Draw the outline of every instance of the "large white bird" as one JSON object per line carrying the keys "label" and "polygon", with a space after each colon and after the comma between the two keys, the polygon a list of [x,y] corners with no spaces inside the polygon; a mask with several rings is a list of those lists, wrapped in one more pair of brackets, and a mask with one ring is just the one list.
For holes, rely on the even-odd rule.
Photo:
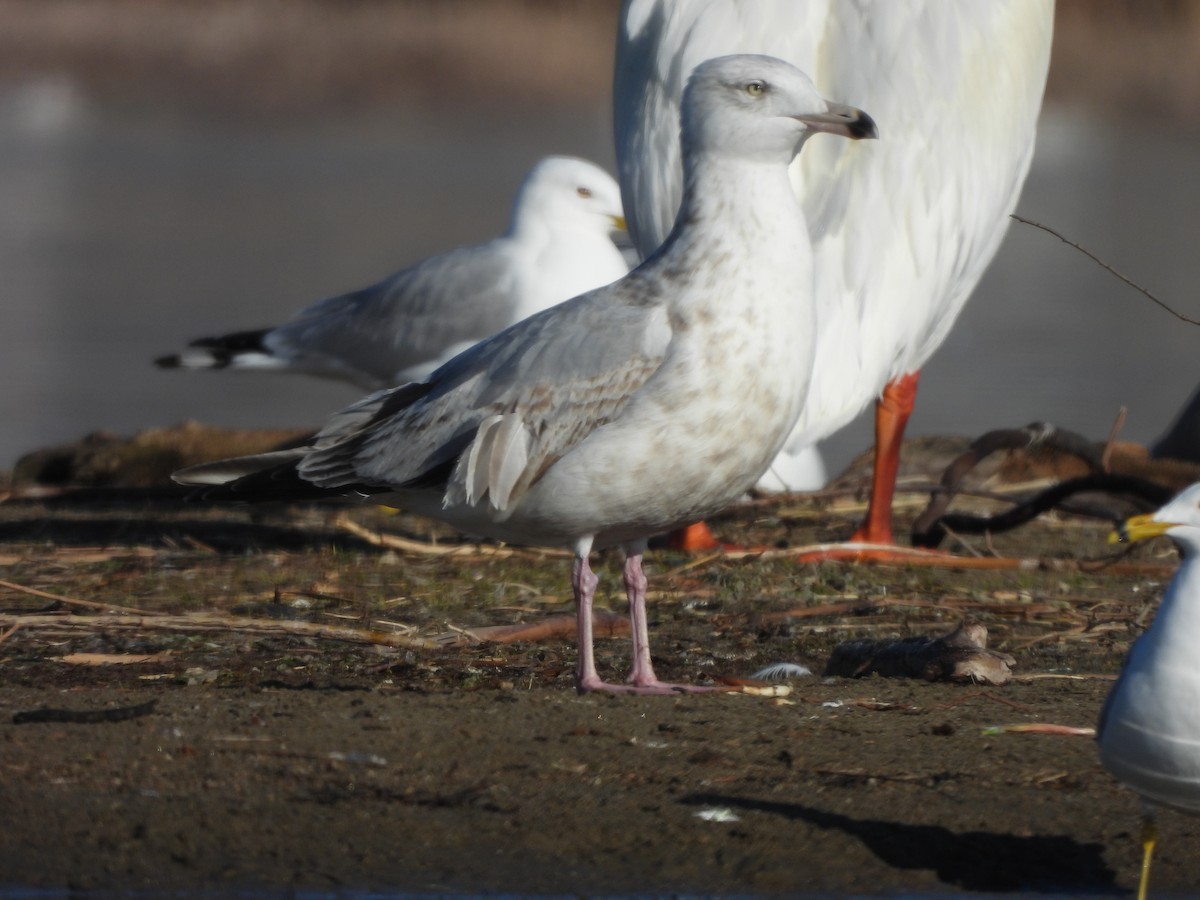
{"label": "large white bird", "polygon": [[588,160],[553,155],[538,162],[521,182],[506,233],[483,244],[463,247],[425,259],[370,287],[314,303],[277,327],[196,339],[184,351],[155,360],[160,367],[199,369],[225,368],[309,374],[348,381],[366,390],[375,390],[418,379],[471,345],[532,314],[623,276],[630,268],[609,235],[624,226],[619,189],[611,175]]}
{"label": "large white bird", "polygon": [[1200,669],[1197,665],[1197,648],[1200,644],[1200,483],[1185,489],[1155,514],[1132,517],[1110,536],[1110,541],[1139,541],[1163,534],[1171,538],[1183,559],[1165,594],[1149,629],[1134,643],[1121,674],[1106,700],[1096,732],[1101,762],[1119,780],[1142,796],[1145,806],[1143,834],[1144,857],[1138,899],[1146,897],[1151,858],[1157,836],[1153,818],[1154,805],[1162,805],[1200,816]]}
{"label": "large white bird", "polygon": [[[694,69],[682,102],[683,203],[675,226],[660,249],[627,277],[526,319],[459,355],[422,381],[375,394],[335,416],[307,448],[199,466],[176,474],[184,484],[229,484],[214,495],[247,499],[322,494],[385,498],[413,511],[439,518],[466,532],[518,543],[569,546],[575,553],[572,581],[579,625],[578,689],[660,694],[683,688],[658,681],[651,664],[645,608],[646,581],[641,562],[648,536],[718,511],[752,485],[779,451],[799,416],[812,370],[815,330],[810,239],[788,183],[788,165],[812,131],[870,138],[875,128],[865,113],[827,103],[799,70],[775,58],[741,55],[710,60]],[[628,684],[606,684],[597,675],[592,650],[592,604],[597,581],[587,561],[592,548],[621,544],[627,553],[624,574],[633,632],[633,662]]]}
{"label": "large white bird", "polygon": [[792,165],[791,181],[812,232],[817,284],[818,346],[813,378],[787,452],[798,455],[849,422],[878,397],[875,477],[867,519],[852,539],[875,544],[892,544],[891,508],[900,444],[915,395],[918,371],[943,340],[999,245],[1030,164],[1049,58],[1053,15],[1053,0],[685,0],[624,0],[619,20],[614,85],[614,123],[619,176],[631,237],[646,255],[667,235],[681,196],[680,150],[673,119],[687,74],[698,61],[720,53],[764,53],[783,58],[809,73],[824,96],[849,97],[873,112],[882,138],[868,145],[818,140]]}

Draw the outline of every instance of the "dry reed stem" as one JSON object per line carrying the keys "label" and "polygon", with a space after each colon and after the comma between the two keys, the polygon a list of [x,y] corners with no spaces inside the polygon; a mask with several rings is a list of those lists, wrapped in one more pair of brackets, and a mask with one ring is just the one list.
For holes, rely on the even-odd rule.
{"label": "dry reed stem", "polygon": [[335,526],[375,546],[409,554],[440,557],[445,556],[508,558],[516,556],[540,556],[565,558],[571,555],[565,551],[551,548],[531,550],[484,544],[440,544],[418,541],[376,531],[362,525],[342,514],[332,521]]}
{"label": "dry reed stem", "polygon": [[65,628],[73,631],[130,630],[193,632],[226,631],[248,634],[297,636],[353,643],[423,650],[437,649],[435,641],[386,632],[305,622],[231,617],[207,613],[176,615],[151,613],[137,616],[123,615],[65,616],[43,615],[0,615],[0,625],[13,624],[27,629],[48,628]]}
{"label": "dry reed stem", "polygon": [[[457,643],[459,634],[473,642],[506,644],[524,641],[540,641],[561,637],[572,637],[577,629],[576,615],[560,615],[532,623],[455,629],[453,637],[443,644]],[[599,638],[609,638],[629,634],[629,623],[627,617],[601,610],[593,610],[594,637]]]}
{"label": "dry reed stem", "polygon": [[71,665],[92,666],[117,665],[133,665],[151,663],[164,663],[170,661],[172,657],[171,651],[165,651],[158,653],[146,654],[73,653],[55,658],[60,662]]}
{"label": "dry reed stem", "polygon": [[84,600],[50,593],[11,582],[0,580],[1,587],[69,605],[95,609],[103,609],[115,612],[121,612],[141,616],[154,614],[144,610],[126,607],[110,603]]}

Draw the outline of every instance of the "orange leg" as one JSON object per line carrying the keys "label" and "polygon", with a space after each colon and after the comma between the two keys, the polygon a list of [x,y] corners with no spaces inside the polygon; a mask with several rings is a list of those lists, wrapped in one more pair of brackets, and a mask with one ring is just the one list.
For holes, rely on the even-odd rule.
{"label": "orange leg", "polygon": [[895,545],[892,527],[892,506],[900,459],[900,451],[906,426],[913,409],[919,376],[918,371],[898,377],[887,384],[880,399],[876,404],[876,439],[872,487],[866,518],[852,536],[850,542]]}
{"label": "orange leg", "polygon": [[[913,410],[920,372],[913,372],[899,377],[888,383],[876,405],[876,437],[874,473],[866,517],[851,537],[848,543],[895,546],[892,524],[892,506],[905,427]],[[703,552],[724,549],[742,549],[724,545],[717,541],[703,521],[669,535],[669,546],[675,549]],[[910,559],[909,550],[899,554],[881,549],[844,547],[823,550],[812,555],[813,559],[831,559],[893,561],[905,562]],[[916,555],[926,556],[931,555],[923,552]]]}
{"label": "orange leg", "polygon": [[694,552],[704,552],[718,550],[723,546],[718,542],[705,522],[701,521],[674,531],[668,535],[667,544],[672,549]]}

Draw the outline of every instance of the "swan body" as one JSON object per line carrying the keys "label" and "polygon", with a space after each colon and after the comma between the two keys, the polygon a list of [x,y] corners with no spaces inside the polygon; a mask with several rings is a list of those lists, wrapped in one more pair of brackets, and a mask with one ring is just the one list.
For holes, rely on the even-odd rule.
{"label": "swan body", "polygon": [[906,395],[896,402],[902,430],[916,380],[897,381],[918,371],[942,342],[1001,242],[1030,164],[1049,59],[1053,0],[991,0],[985,3],[932,0],[690,0],[625,0],[620,14],[614,81],[614,126],[620,184],[631,237],[644,255],[664,239],[679,203],[681,179],[679,144],[673,120],[686,76],[700,60],[721,53],[766,53],[786,60],[809,73],[824,97],[849,98],[870,111],[879,124],[881,140],[867,144],[818,139],[791,165],[791,182],[812,234],[818,323],[817,357],[804,408],[785,450],[797,455],[850,422],[892,382]]}

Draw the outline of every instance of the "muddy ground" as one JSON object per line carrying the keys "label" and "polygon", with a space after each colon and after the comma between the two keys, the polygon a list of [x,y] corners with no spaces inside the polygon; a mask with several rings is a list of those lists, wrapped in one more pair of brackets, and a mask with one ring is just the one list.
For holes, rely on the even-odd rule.
{"label": "muddy ground", "polygon": [[[577,696],[572,688],[573,640],[563,633],[509,643],[480,640],[491,626],[553,622],[570,611],[566,559],[532,551],[490,555],[467,544],[457,556],[432,556],[424,542],[453,547],[453,535],[415,519],[359,508],[354,521],[419,542],[413,549],[385,549],[343,529],[333,508],[212,509],[150,499],[116,503],[95,498],[0,503],[0,810],[0,886],[126,890],[286,888],[543,893],[1043,892],[1123,893],[1136,883],[1138,800],[1101,770],[1091,738],[988,730],[1028,722],[1090,727],[1130,642],[1147,622],[1175,560],[1168,544],[1143,546],[1114,566],[1092,565],[1107,554],[1105,523],[1057,516],[971,544],[977,553],[1028,560],[1023,568],[995,570],[798,563],[791,558],[699,559],[664,550],[649,556],[654,661],[664,677],[696,682],[745,677],[769,662],[803,662],[818,672],[780,699],[731,694],[651,698]],[[1015,656],[1017,680],[1002,687],[819,676],[831,648],[841,639],[945,633],[967,616],[988,626],[992,645]],[[725,538],[794,547],[845,536],[858,513],[853,502],[787,498],[736,509],[715,524]],[[1154,887],[1184,893],[1200,884],[1200,821],[1165,811]],[[110,710],[150,703],[121,722],[14,722],[14,714],[41,709]],[[598,640],[600,670],[618,678],[626,667],[627,639],[618,635]],[[621,610],[616,558],[602,558],[603,604]]]}

